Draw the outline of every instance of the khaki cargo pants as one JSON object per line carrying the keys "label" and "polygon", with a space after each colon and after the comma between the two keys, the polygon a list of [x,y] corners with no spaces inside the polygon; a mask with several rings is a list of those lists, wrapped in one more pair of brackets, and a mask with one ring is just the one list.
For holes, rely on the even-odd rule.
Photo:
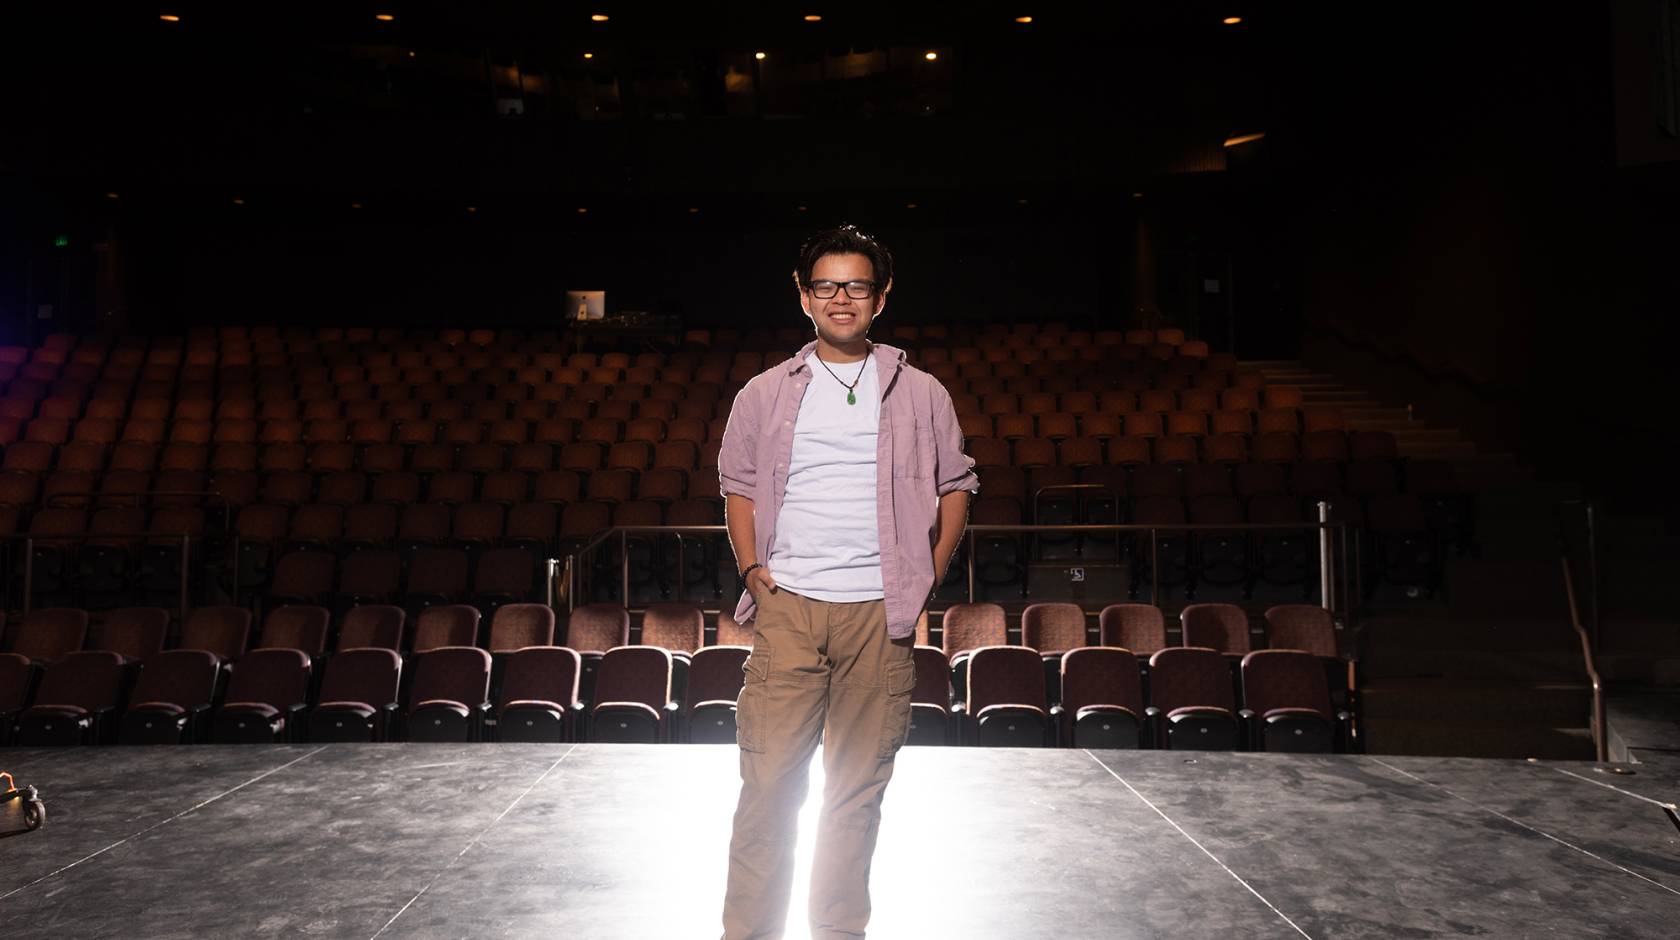
{"label": "khaki cargo pants", "polygon": [[882,798],[893,772],[894,760],[908,733],[915,676],[913,637],[894,640],[887,635],[883,602],[832,603],[809,599],[782,588],[759,596],[752,653],[746,662],[736,718],[742,788],[734,820],[724,912],[724,940],[768,940],[782,937],[790,898],[797,814],[807,795],[809,762],[821,735],[826,782],[809,893],[809,918],[812,940],[864,937],[871,910],[867,884],[878,831]]}

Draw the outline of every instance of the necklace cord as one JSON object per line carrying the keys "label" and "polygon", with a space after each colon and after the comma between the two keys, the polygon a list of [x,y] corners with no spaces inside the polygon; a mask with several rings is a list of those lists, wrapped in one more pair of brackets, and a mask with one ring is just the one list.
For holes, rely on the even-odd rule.
{"label": "necklace cord", "polygon": [[813,353],[813,356],[836,381],[843,385],[851,393],[860,381],[863,373],[866,369],[870,358],[867,354],[863,360],[857,377],[849,384],[839,378],[839,377],[818,354]]}

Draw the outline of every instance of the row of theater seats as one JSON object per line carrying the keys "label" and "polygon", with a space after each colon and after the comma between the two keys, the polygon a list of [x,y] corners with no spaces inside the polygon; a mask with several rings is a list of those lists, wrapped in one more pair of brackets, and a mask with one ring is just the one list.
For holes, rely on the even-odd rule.
{"label": "row of theater seats", "polygon": [[[125,382],[104,380],[93,386],[57,382],[44,390],[22,378],[5,384],[0,399],[0,442],[98,440],[150,433],[146,422],[183,423],[185,435],[207,422],[230,422],[223,436],[250,433],[234,422],[276,423],[274,436],[290,422],[317,423],[315,438],[334,439],[329,422],[390,422],[440,425],[467,420],[487,425],[514,419],[529,424],[549,420],[708,419],[725,416],[736,391],[757,371],[723,382],[694,378],[677,369],[658,381],[519,381],[516,374],[473,373],[472,380],[336,384],[281,382],[259,385],[171,380]],[[1096,362],[1089,371],[1060,369],[1048,376],[946,378],[944,382],[960,415],[1248,413],[1252,423],[1286,422],[1278,429],[1290,429],[1286,412],[1295,411],[1298,428],[1311,429],[1335,421],[1335,406],[1303,404],[1301,390],[1290,386],[1265,386],[1256,372],[1168,372],[1152,375],[1113,371]],[[374,436],[376,426],[341,429],[335,437]]]}
{"label": "row of theater seats", "polygon": [[[483,630],[477,609],[444,605],[423,610],[410,633],[403,609],[381,605],[354,606],[336,620],[326,608],[301,605],[272,608],[249,649],[251,611],[235,607],[198,608],[188,616],[175,642],[165,649],[169,615],[163,608],[127,608],[107,613],[84,649],[88,613],[64,608],[38,610],[27,616],[0,661],[0,710],[7,742],[24,746],[107,743],[249,743],[287,741],[442,741],[683,740],[694,711],[734,705],[735,690],[726,702],[694,699],[686,693],[690,653],[648,644],[628,645],[628,615],[619,608],[617,630],[574,624],[571,632],[584,649],[555,646],[555,613],[545,605],[519,604],[500,607]],[[745,652],[735,647],[705,650],[702,681],[738,688]],[[698,649],[702,620],[697,607],[669,611],[671,639]],[[657,625],[646,635],[660,640]]]}
{"label": "row of theater seats", "polygon": [[[601,400],[541,398],[510,406],[507,402],[470,402],[460,397],[426,403],[269,400],[257,414],[254,400],[223,401],[216,417],[187,417],[182,412],[208,409],[209,402],[138,400],[129,416],[0,418],[0,446],[22,447],[14,459],[32,464],[18,469],[45,469],[65,459],[85,465],[100,451],[122,445],[349,445],[357,456],[380,445],[479,447],[476,459],[491,459],[494,445],[506,449],[532,443],[549,445],[688,442],[698,448],[722,438],[736,387],[704,393],[693,386],[683,386],[684,399]],[[1347,417],[1336,406],[1191,408],[1141,406],[1129,393],[1103,393],[1100,406],[1080,409],[1037,403],[1034,395],[953,395],[953,405],[965,437],[1015,440],[1038,437],[1059,441],[1070,438],[1258,436],[1272,434],[1306,435],[1347,429]],[[92,412],[118,411],[127,404],[121,399],[98,399],[87,404]],[[0,397],[0,408],[15,412],[34,406],[29,402]],[[374,460],[397,452],[376,449]],[[142,417],[175,409],[175,416]],[[1361,441],[1354,435],[1354,448],[1379,440]]]}
{"label": "row of theater seats", "polygon": [[[555,618],[545,605],[512,605],[498,609],[483,635],[477,611],[460,607],[428,607],[409,636],[401,609],[377,605],[357,606],[336,619],[324,608],[300,605],[269,610],[257,643],[247,650],[251,613],[241,608],[200,608],[187,617],[174,644],[164,648],[170,615],[160,608],[130,608],[108,614],[90,637],[86,611],[43,608],[26,617],[0,656],[0,715],[10,744],[393,740],[732,742],[735,710],[752,634],[722,616],[715,644],[706,647],[703,615],[691,605],[654,605],[644,613],[636,643],[624,608],[598,603],[571,612],[563,646],[555,646]],[[1274,607],[1265,614],[1270,649],[1255,650],[1247,613],[1228,604],[1191,605],[1181,614],[1180,645],[1170,647],[1162,613],[1152,605],[1112,605],[1101,612],[1094,637],[1082,609],[1072,604],[1034,604],[1021,612],[1019,642],[1012,645],[1002,607],[975,603],[945,610],[940,646],[931,645],[925,622],[918,638],[911,743],[1321,751],[1352,747],[1352,683],[1342,683],[1333,624],[1323,609],[1298,605]]]}

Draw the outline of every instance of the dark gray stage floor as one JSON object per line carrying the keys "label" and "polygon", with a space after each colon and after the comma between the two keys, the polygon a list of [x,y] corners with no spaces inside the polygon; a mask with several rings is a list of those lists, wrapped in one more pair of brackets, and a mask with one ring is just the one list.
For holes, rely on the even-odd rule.
{"label": "dark gray stage floor", "polygon": [[[1676,937],[1680,922],[1680,835],[1657,804],[1676,798],[1674,776],[1608,776],[1585,764],[1412,758],[906,748],[898,759],[872,875],[875,912],[871,938],[1390,937]],[[404,745],[0,750],[0,767],[41,788],[50,816],[43,830],[0,839],[0,933],[10,938],[295,936],[717,938],[729,828],[738,784],[734,746]],[[803,903],[811,843],[804,839],[788,938],[805,937]],[[801,831],[810,834],[821,782],[819,755]],[[0,809],[0,832],[22,827],[15,805]]]}

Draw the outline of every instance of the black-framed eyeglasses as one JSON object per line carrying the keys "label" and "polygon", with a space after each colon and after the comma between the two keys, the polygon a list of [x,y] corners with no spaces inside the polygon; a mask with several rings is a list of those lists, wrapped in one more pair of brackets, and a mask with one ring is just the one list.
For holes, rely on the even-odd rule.
{"label": "black-framed eyeglasses", "polygon": [[848,297],[861,300],[869,298],[875,291],[875,282],[868,280],[852,280],[841,282],[829,280],[812,280],[809,285],[809,289],[814,297],[821,299],[829,299],[835,297],[840,289],[844,288]]}

